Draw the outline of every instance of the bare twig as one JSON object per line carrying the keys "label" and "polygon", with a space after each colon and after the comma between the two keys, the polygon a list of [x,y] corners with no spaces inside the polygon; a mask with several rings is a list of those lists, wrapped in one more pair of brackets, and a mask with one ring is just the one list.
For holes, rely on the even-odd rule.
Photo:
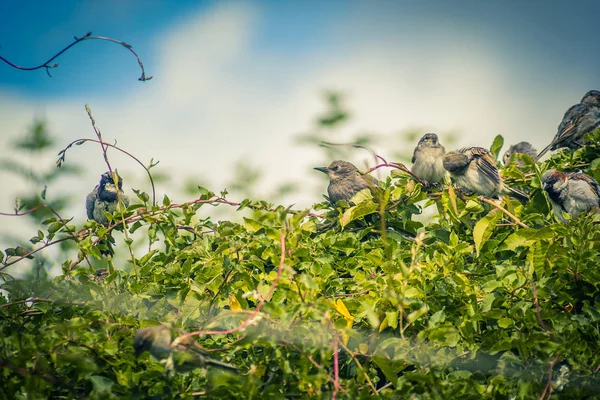
{"label": "bare twig", "polygon": [[65,161],[66,151],[74,145],[80,145],[86,142],[100,143],[103,147],[106,146],[113,148],[125,154],[134,160],[144,168],[149,178],[151,184],[152,190],[152,205],[154,206],[156,203],[155,187],[154,183],[153,178],[148,168],[137,158],[130,153],[116,146],[116,145],[98,140],[86,138],[77,139],[68,144],[65,148],[58,153],[59,157],[57,162],[57,166],[60,166]]}
{"label": "bare twig", "polygon": [[117,201],[120,206],[121,221],[126,241],[125,241],[130,254],[133,267],[137,277],[139,278],[139,272],[132,247],[132,241],[129,235],[126,224],[123,207],[124,203],[119,185],[118,184],[120,179],[113,171],[107,155],[108,146],[105,145],[103,141],[101,132],[97,127],[90,108],[86,103],[85,108],[87,113],[91,121],[92,127],[97,137],[102,149],[103,157],[108,168],[109,172],[115,183],[118,189],[116,192],[117,194]]}
{"label": "bare twig", "polygon": [[338,339],[337,332],[334,332],[333,339],[333,346],[334,368],[334,390],[332,396],[332,400],[335,400],[340,387],[339,380],[339,350],[338,346],[339,342]]}
{"label": "bare twig", "polygon": [[503,207],[495,202],[483,196],[478,196],[478,199],[487,203],[495,207],[501,211],[515,221],[515,223],[524,228],[529,228],[529,226],[528,226],[519,220],[515,215],[511,213]]}
{"label": "bare twig", "polygon": [[374,395],[380,397],[379,393],[369,377],[366,370],[365,370],[360,362],[356,357],[354,353],[342,342],[339,342],[339,344],[351,357],[356,364],[358,368],[362,371],[365,378]]}
{"label": "bare twig", "polygon": [[15,64],[0,56],[0,60],[12,67],[19,70],[27,71],[31,71],[44,68],[49,76],[51,77],[49,69],[58,67],[58,63],[50,64],[53,61],[72,47],[81,42],[88,40],[99,40],[106,41],[118,44],[124,47],[128,50],[135,56],[142,71],[142,76],[137,80],[142,81],[147,81],[153,78],[152,76],[146,77],[143,64],[137,53],[133,50],[132,46],[124,42],[116,40],[111,38],[99,36],[92,36],[92,32],[88,32],[83,36],[79,38],[74,36],[75,41],[60,51],[43,64],[33,67],[22,67]]}

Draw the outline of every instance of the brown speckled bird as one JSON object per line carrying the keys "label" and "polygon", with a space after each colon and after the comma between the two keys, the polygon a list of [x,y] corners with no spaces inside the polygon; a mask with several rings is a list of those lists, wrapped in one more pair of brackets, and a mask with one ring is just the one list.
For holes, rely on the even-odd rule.
{"label": "brown speckled bird", "polygon": [[441,183],[446,173],[443,164],[443,158],[445,154],[445,149],[439,141],[438,136],[434,133],[428,133],[421,138],[413,153],[411,172],[416,175],[419,179],[423,180],[429,183]]}
{"label": "brown speckled bird", "polygon": [[495,161],[487,149],[479,147],[467,147],[459,150],[447,153],[444,157],[443,162],[444,167],[450,174],[456,184],[465,189],[487,197],[493,197],[501,195],[509,195],[514,197],[521,201],[529,201],[528,196],[518,190],[509,187],[503,182]]}
{"label": "brown speckled bird", "polygon": [[593,210],[598,210],[600,207],[600,188],[597,182],[590,176],[580,172],[566,173],[551,169],[542,174],[542,181],[543,187],[549,198],[556,218],[561,222],[566,223],[567,219],[563,216],[563,212],[570,214],[572,218],[577,218],[580,214]]}
{"label": "brown speckled bird", "polygon": [[600,91],[596,90],[589,90],[583,97],[580,103],[574,105],[568,109],[565,113],[555,136],[549,145],[538,154],[534,161],[539,160],[546,152],[564,147],[575,149],[582,147],[585,143],[584,136],[589,133],[600,127]]}
{"label": "brown speckled bird", "polygon": [[314,169],[327,174],[330,180],[328,187],[328,196],[333,205],[340,200],[345,200],[350,203],[351,198],[363,189],[376,187],[378,183],[377,179],[369,175],[364,175],[352,164],[345,161],[338,160],[333,162],[327,167],[316,167]]}
{"label": "brown speckled bird", "polygon": [[[511,160],[512,154],[524,154],[533,158],[535,158],[537,154],[537,151],[530,143],[523,141],[509,147],[509,149],[504,153],[503,158],[503,163],[505,166],[509,164]],[[520,168],[521,167],[526,164],[520,159],[517,162]]]}

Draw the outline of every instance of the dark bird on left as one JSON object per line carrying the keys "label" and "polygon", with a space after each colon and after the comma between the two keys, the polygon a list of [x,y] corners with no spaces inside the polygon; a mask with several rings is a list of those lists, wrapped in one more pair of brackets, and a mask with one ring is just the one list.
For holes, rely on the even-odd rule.
{"label": "dark bird on left", "polygon": [[186,337],[174,345],[173,344],[178,336],[185,334],[183,330],[160,325],[162,326],[153,326],[138,330],[134,338],[133,344],[136,358],[146,351],[159,360],[166,360],[167,367],[171,368],[180,373],[184,373],[189,372],[197,368],[214,367],[225,371],[238,372],[238,368],[229,364],[212,359],[206,351],[191,337]]}
{"label": "dark bird on left", "polygon": [[116,210],[119,196],[127,208],[129,205],[129,199],[122,190],[123,180],[117,173],[118,183],[115,185],[112,175],[108,171],[101,175],[100,183],[94,188],[92,192],[87,195],[86,200],[86,208],[88,219],[92,219],[101,224],[106,225],[108,224],[108,220],[104,212],[112,213]]}
{"label": "dark bird on left", "polygon": [[333,205],[340,200],[345,200],[350,203],[351,198],[363,189],[376,187],[378,183],[377,179],[369,175],[364,175],[352,164],[345,161],[338,160],[333,162],[327,167],[316,167],[314,169],[327,174],[330,180],[328,187],[328,196]]}
{"label": "dark bird on left", "polygon": [[[505,166],[509,164],[511,160],[512,154],[524,154],[533,158],[535,158],[537,154],[537,151],[530,143],[523,141],[509,147],[509,149],[504,153],[503,158],[503,163]],[[519,167],[521,167],[526,164],[521,160],[517,160]]]}
{"label": "dark bird on left", "polygon": [[448,153],[444,156],[443,163],[444,167],[450,174],[455,183],[465,189],[487,197],[493,197],[501,195],[509,195],[514,197],[521,201],[527,202],[529,199],[527,195],[518,190],[509,187],[504,183],[494,160],[490,153],[487,149],[479,147],[469,147]]}
{"label": "dark bird on left", "polygon": [[596,90],[589,90],[583,97],[580,103],[574,105],[568,109],[565,113],[554,138],[549,145],[538,154],[534,161],[539,160],[544,154],[550,150],[554,150],[565,147],[575,150],[585,145],[584,136],[589,133],[600,127],[600,91]]}

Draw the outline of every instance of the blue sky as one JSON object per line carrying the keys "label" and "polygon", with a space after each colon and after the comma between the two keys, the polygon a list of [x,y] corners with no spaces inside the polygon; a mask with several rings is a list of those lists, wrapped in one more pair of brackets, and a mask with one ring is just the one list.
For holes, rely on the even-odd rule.
{"label": "blue sky", "polygon": [[[443,1],[229,1],[211,2],[154,0],[60,1],[0,2],[0,54],[23,67],[38,64],[87,31],[130,43],[140,55],[153,81],[138,83],[140,71],[134,58],[124,48],[106,42],[82,42],[58,59],[60,65],[49,78],[43,70],[32,72],[16,71],[0,62],[0,158],[12,156],[6,143],[26,130],[35,116],[45,118],[52,133],[58,137],[57,149],[78,137],[94,137],[83,104],[89,104],[106,139],[116,141],[146,163],[152,158],[160,160],[159,171],[172,177],[159,191],[174,197],[184,178],[190,176],[218,191],[226,188],[238,160],[263,170],[265,177],[257,192],[268,193],[276,184],[292,180],[311,188],[284,201],[302,208],[320,200],[319,190],[325,191],[325,178],[311,169],[325,162],[322,151],[297,145],[294,135],[311,129],[315,116],[323,109],[321,94],[324,89],[344,90],[353,119],[331,139],[346,142],[358,132],[370,131],[386,138],[374,149],[383,155],[411,151],[414,144],[391,140],[409,127],[439,133],[458,132],[457,146],[472,145],[489,146],[496,134],[503,134],[508,143],[528,139],[540,150],[552,138],[565,110],[590,89],[600,89],[600,46],[597,31],[600,2],[595,0],[561,1]],[[97,148],[81,146],[67,160],[86,166],[86,177],[69,187],[81,198],[93,187],[106,167]],[[9,210],[24,186],[10,174],[0,170],[0,185],[7,189],[0,198],[0,209]],[[130,160],[111,153],[121,173],[143,190],[143,172]],[[54,156],[31,163],[36,168],[47,168],[55,163]],[[81,221],[86,217],[82,207],[72,213]],[[364,163],[363,153],[349,161]]]}

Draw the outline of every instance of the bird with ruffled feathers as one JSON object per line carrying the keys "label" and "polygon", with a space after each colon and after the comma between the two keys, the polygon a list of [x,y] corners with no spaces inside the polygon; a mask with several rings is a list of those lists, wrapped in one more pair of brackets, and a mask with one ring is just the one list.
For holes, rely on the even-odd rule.
{"label": "bird with ruffled feathers", "polygon": [[528,196],[519,190],[508,187],[503,181],[498,169],[495,161],[487,149],[479,147],[467,147],[459,150],[447,153],[444,157],[443,162],[444,167],[450,174],[455,183],[464,189],[488,197],[494,197],[502,195],[509,195],[516,198],[521,201],[525,202],[529,200]]}

